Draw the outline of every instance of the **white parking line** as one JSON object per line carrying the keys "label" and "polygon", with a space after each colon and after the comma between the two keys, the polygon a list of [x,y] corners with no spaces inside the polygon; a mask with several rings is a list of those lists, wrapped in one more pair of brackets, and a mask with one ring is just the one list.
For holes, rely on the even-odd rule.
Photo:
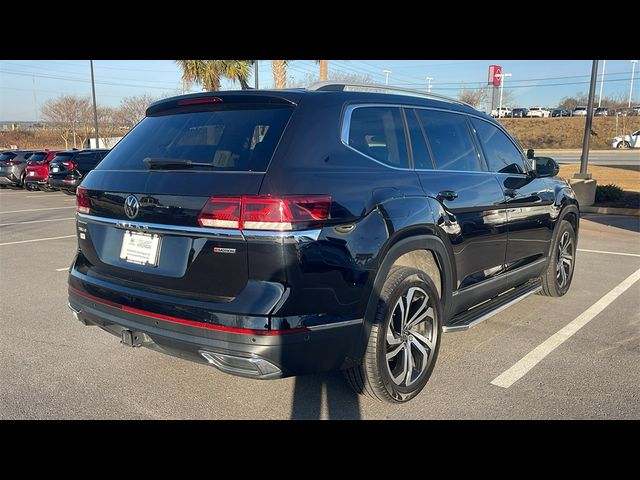
{"label": "white parking line", "polygon": [[51,207],[43,208],[29,209],[19,210],[0,212],[0,214],[18,213],[25,212],[41,211],[48,210],[60,209],[77,208],[74,206],[67,206],[63,207]]}
{"label": "white parking line", "polygon": [[578,253],[579,252],[598,253],[603,254],[617,255],[626,256],[640,257],[640,254],[636,254],[620,252],[603,251],[586,249],[577,249]]}
{"label": "white parking line", "polygon": [[15,225],[26,224],[38,223],[47,222],[61,221],[70,220],[75,220],[75,217],[70,217],[68,218],[47,219],[41,220],[28,221],[20,222],[16,222],[0,224],[0,227],[5,226]]}
{"label": "white parking line", "polygon": [[35,239],[18,241],[2,243],[0,243],[0,246],[19,244],[27,243],[44,241],[51,240],[62,239],[76,237],[75,233],[74,235],[61,236]]}
{"label": "white parking line", "polygon": [[67,271],[69,270],[69,267],[65,267],[64,268],[60,268],[54,269],[58,272]]}
{"label": "white parking line", "polygon": [[526,374],[549,354],[568,339],[600,313],[617,298],[640,279],[640,268],[624,280],[618,285],[580,315],[525,356],[510,368],[494,379],[490,383],[499,387],[508,388],[514,383]]}
{"label": "white parking line", "polygon": [[[51,194],[43,193],[45,194],[33,195],[26,195],[25,198],[51,198],[55,196]],[[56,195],[59,197],[60,197],[60,195]]]}

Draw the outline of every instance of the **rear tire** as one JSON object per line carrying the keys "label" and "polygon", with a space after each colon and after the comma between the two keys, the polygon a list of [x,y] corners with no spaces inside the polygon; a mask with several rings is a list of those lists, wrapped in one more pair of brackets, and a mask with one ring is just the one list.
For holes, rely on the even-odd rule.
{"label": "rear tire", "polygon": [[630,144],[629,143],[625,141],[622,141],[618,143],[617,148],[619,149],[626,148],[630,148]]}
{"label": "rear tire", "polygon": [[576,239],[574,230],[570,222],[562,220],[553,242],[547,269],[541,278],[542,282],[542,288],[541,295],[556,297],[564,296],[570,288],[575,267]]}
{"label": "rear tire", "polygon": [[437,291],[433,282],[423,271],[405,267],[393,267],[389,273],[381,292],[367,346],[361,365],[346,370],[345,375],[352,388],[357,392],[378,400],[394,403],[407,402],[419,394],[425,386],[435,366],[442,333],[442,309]]}

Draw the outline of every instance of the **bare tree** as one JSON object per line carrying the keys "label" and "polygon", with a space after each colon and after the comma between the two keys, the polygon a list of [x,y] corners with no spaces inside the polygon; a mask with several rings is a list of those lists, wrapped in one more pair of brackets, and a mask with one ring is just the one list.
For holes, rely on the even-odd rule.
{"label": "bare tree", "polygon": [[117,113],[117,120],[121,127],[131,128],[135,126],[138,122],[144,118],[147,107],[156,100],[148,94],[143,95],[128,97],[122,99]]}
{"label": "bare tree", "polygon": [[103,139],[111,137],[119,137],[123,135],[120,129],[119,109],[111,107],[98,106],[97,110],[100,136]]}
{"label": "bare tree", "polygon": [[50,99],[44,103],[41,109],[42,118],[50,125],[53,130],[57,131],[65,143],[65,148],[69,148],[69,143],[72,139],[74,147],[78,145],[77,137],[87,118],[87,111],[91,112],[90,102],[88,98],[69,95],[63,95],[54,99]]}
{"label": "bare tree", "polygon": [[92,103],[89,97],[78,97],[77,102],[77,117],[78,127],[77,129],[80,147],[84,147],[90,137],[95,134],[95,128]]}
{"label": "bare tree", "polygon": [[478,108],[486,99],[487,93],[485,88],[473,89],[467,88],[463,88],[458,97],[463,102],[467,103],[476,108]]}

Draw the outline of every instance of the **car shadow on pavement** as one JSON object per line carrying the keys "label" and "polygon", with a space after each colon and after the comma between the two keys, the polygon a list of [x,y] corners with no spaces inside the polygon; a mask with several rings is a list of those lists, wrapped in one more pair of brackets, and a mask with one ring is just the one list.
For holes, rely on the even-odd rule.
{"label": "car shadow on pavement", "polygon": [[333,419],[361,419],[359,397],[347,384],[341,372],[326,373],[300,376],[296,377],[291,412],[291,419],[310,420],[323,418],[323,396],[326,406],[326,418]]}
{"label": "car shadow on pavement", "polygon": [[616,215],[582,214],[582,219],[596,223],[626,230],[636,232],[636,233],[640,232],[640,217],[636,216]]}

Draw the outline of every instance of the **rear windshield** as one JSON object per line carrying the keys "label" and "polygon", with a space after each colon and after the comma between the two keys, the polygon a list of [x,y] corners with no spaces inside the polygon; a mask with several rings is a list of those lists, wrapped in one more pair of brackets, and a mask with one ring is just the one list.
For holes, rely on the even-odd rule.
{"label": "rear windshield", "polygon": [[56,154],[54,158],[52,159],[52,163],[54,162],[58,162],[69,161],[70,159],[73,155],[73,153],[58,153],[60,154]]}
{"label": "rear windshield", "polygon": [[12,152],[8,152],[0,154],[0,161],[5,161],[13,159],[15,156],[16,158],[16,154]]}
{"label": "rear windshield", "polygon": [[109,155],[97,167],[101,170],[147,170],[147,165],[142,161],[146,158],[159,159],[178,159],[207,164],[188,168],[191,170],[214,171],[247,171],[264,172],[279,141],[293,110],[291,107],[252,107],[247,108],[173,114],[147,117],[113,148]]}
{"label": "rear windshield", "polygon": [[39,152],[31,155],[28,160],[28,163],[38,163],[42,161],[47,156],[47,152]]}

